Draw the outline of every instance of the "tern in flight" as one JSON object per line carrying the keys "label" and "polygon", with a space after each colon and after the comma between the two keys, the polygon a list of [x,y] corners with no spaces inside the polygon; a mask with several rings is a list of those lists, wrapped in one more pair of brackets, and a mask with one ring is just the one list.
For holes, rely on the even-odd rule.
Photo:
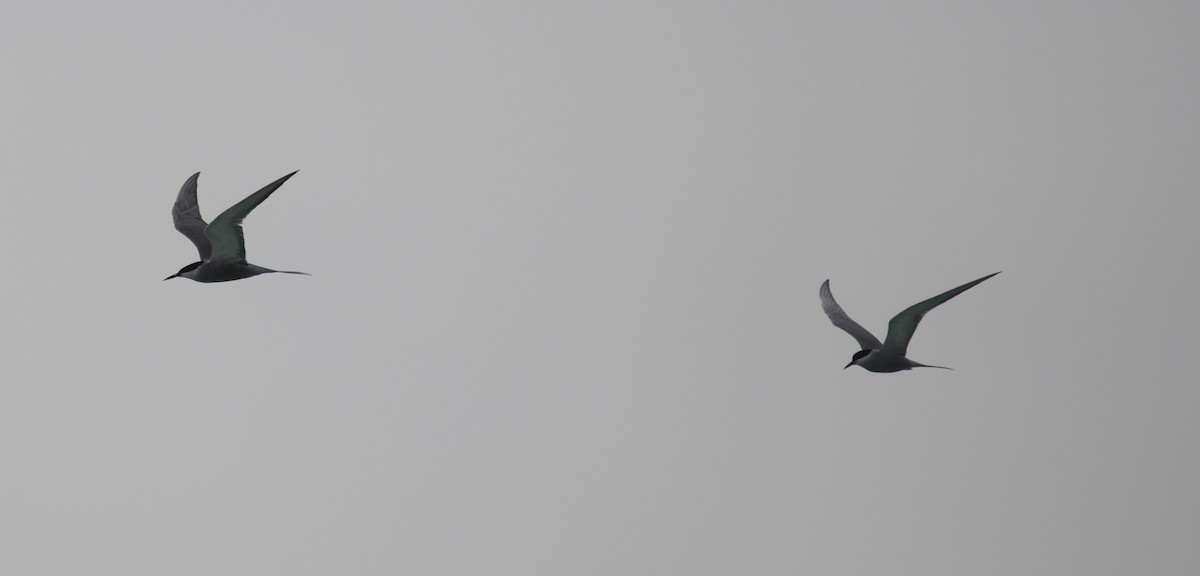
{"label": "tern in flight", "polygon": [[907,347],[919,323],[927,312],[1000,272],[996,272],[965,284],[907,308],[891,319],[885,341],[881,343],[877,338],[847,315],[832,296],[827,279],[820,287],[820,298],[823,310],[835,326],[847,332],[859,343],[861,350],[853,355],[852,360],[843,369],[856,365],[873,372],[894,372],[918,367],[949,368],[918,363],[906,357]]}
{"label": "tern in flight", "polygon": [[266,273],[309,274],[302,272],[274,270],[247,263],[242,223],[245,217],[285,182],[297,172],[292,172],[267,185],[221,213],[209,225],[201,217],[197,200],[197,184],[199,173],[194,174],[182,185],[172,210],[172,215],[175,228],[193,242],[198,250],[201,260],[185,266],[176,273],[164,279],[183,277],[199,282],[221,282],[242,279]]}

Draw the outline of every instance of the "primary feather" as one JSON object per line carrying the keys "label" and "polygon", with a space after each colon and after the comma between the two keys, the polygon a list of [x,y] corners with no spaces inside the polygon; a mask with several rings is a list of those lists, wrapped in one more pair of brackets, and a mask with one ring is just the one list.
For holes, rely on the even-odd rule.
{"label": "primary feather", "polygon": [[212,244],[212,256],[208,259],[215,263],[228,262],[244,262],[246,258],[245,244],[242,223],[247,215],[297,172],[297,171],[286,175],[271,183],[221,213],[204,230],[204,234]]}
{"label": "primary feather", "polygon": [[850,334],[859,344],[862,350],[880,349],[882,345],[878,339],[866,329],[850,318],[835,300],[831,292],[828,279],[823,282],[820,288],[820,298],[823,310],[834,325]]}
{"label": "primary feather", "polygon": [[919,323],[926,313],[956,296],[999,273],[997,272],[970,282],[918,303],[902,311],[890,320],[887,335],[883,344],[882,349],[887,352],[902,356],[906,355],[908,345]]}
{"label": "primary feather", "polygon": [[208,238],[205,234],[205,229],[208,225],[201,216],[197,198],[197,186],[200,173],[198,172],[188,179],[181,188],[172,209],[172,215],[175,228],[193,242],[197,249],[201,260],[208,260],[211,254],[212,248]]}

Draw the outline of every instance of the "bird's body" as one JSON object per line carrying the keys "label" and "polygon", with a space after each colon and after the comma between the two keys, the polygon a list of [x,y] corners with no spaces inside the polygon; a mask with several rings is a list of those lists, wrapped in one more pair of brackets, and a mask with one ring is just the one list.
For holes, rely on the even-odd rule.
{"label": "bird's body", "polygon": [[929,367],[946,369],[950,368],[922,364],[911,360],[904,356],[886,353],[881,350],[870,350],[866,355],[860,356],[849,365],[859,365],[869,371],[883,373],[909,370],[915,367]]}
{"label": "bird's body", "polygon": [[181,277],[204,283],[231,281],[274,272],[308,275],[303,272],[273,270],[247,262],[243,232],[241,225],[246,216],[285,182],[297,172],[292,172],[252,194],[220,214],[210,223],[206,223],[200,215],[197,198],[198,173],[189,178],[180,190],[172,210],[173,221],[176,229],[190,239],[198,250],[201,260],[184,267],[180,271],[164,280]]}
{"label": "bird's body", "polygon": [[[195,263],[184,268],[177,276],[191,279],[200,282],[208,283],[229,281],[247,278],[265,273],[282,272],[247,263],[214,263],[210,261]],[[306,274],[302,272],[288,272],[284,273]]]}
{"label": "bird's body", "polygon": [[861,350],[854,355],[851,361],[845,368],[856,365],[873,372],[894,372],[920,367],[949,368],[921,364],[906,357],[908,344],[924,314],[970,288],[999,273],[997,272],[973,281],[911,306],[898,314],[890,321],[886,339],[882,342],[847,315],[833,297],[827,280],[821,285],[820,294],[822,308],[833,324],[847,332],[859,343]]}

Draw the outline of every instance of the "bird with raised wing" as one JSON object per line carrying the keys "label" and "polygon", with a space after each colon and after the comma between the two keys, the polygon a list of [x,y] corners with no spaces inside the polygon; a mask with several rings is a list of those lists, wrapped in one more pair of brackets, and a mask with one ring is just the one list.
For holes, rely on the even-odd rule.
{"label": "bird with raised wing", "polygon": [[172,213],[175,228],[195,244],[201,260],[188,265],[163,280],[181,277],[204,283],[231,281],[268,273],[308,274],[304,272],[273,270],[247,262],[242,222],[249,213],[297,172],[292,172],[267,185],[221,213],[210,223],[206,223],[200,215],[197,198],[198,172],[190,177],[180,190],[173,206]]}
{"label": "bird with raised wing", "polygon": [[886,339],[881,343],[877,338],[847,315],[833,297],[827,280],[821,285],[819,294],[823,310],[834,325],[850,334],[858,343],[861,349],[843,369],[856,365],[873,372],[894,372],[918,367],[949,368],[922,364],[907,358],[907,347],[919,323],[927,312],[1000,272],[996,272],[965,284],[909,307],[893,317],[889,323]]}

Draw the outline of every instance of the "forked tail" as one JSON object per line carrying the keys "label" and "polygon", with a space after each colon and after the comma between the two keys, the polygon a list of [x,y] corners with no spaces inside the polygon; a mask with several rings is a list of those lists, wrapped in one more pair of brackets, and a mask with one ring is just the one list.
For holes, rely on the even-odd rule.
{"label": "forked tail", "polygon": [[953,370],[952,368],[940,366],[928,365],[923,364],[916,362],[910,360],[912,367],[926,367],[944,369],[949,370]]}

